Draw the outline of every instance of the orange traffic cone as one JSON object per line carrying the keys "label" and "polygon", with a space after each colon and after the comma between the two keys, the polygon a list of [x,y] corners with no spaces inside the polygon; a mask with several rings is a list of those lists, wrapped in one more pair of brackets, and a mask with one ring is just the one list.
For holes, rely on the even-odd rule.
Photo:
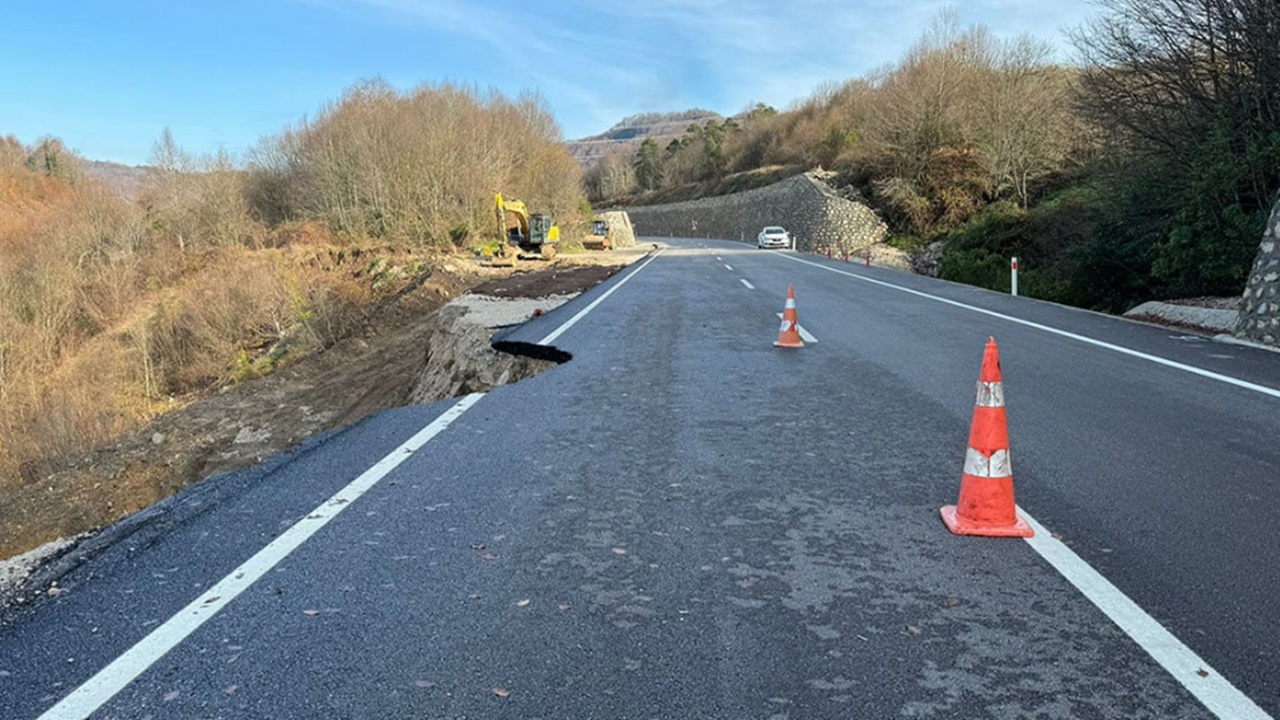
{"label": "orange traffic cone", "polygon": [[943,507],[941,513],[944,521],[953,534],[997,537],[1031,537],[1035,532],[1016,512],[1002,380],[998,348],[992,337],[986,345],[962,481],[957,505]]}
{"label": "orange traffic cone", "polygon": [[781,326],[778,340],[774,343],[774,347],[795,348],[803,348],[804,344],[798,330],[798,319],[795,302],[795,298],[793,286],[789,285],[787,298],[785,304]]}

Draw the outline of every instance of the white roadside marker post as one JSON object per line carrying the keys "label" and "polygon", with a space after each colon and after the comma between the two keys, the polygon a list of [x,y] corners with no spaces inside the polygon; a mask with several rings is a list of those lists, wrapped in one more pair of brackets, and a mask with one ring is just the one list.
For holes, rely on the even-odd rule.
{"label": "white roadside marker post", "polygon": [[1011,262],[1011,292],[1012,296],[1018,296],[1018,258],[1014,256]]}

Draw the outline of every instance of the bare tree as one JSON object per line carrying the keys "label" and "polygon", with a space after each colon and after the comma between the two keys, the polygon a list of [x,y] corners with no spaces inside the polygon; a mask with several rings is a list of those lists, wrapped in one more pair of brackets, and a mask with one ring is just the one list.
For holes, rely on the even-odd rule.
{"label": "bare tree", "polygon": [[615,199],[633,193],[637,187],[636,173],[628,151],[618,151],[602,157],[584,175],[584,181],[589,197],[592,201],[601,201]]}
{"label": "bare tree", "polygon": [[976,129],[969,112],[980,69],[990,67],[994,48],[988,32],[980,27],[961,31],[952,15],[944,14],[899,64],[877,78],[878,96],[869,116],[866,135],[869,145],[891,161],[891,175],[913,181],[922,181],[935,153],[945,147],[964,147],[974,139]]}
{"label": "bare tree", "polygon": [[183,151],[167,127],[152,148],[152,162],[160,174],[143,195],[143,200],[150,209],[156,231],[166,240],[184,252],[193,248],[239,244],[252,244],[261,232],[251,217],[245,189],[245,176],[228,152],[220,150],[210,155],[198,157]]}
{"label": "bare tree", "polygon": [[1049,64],[1052,47],[1028,36],[997,46],[989,66],[975,69],[979,74],[974,87],[972,111],[975,122],[975,145],[981,154],[981,162],[988,172],[996,192],[1011,191],[1024,208],[1029,204],[1031,180],[1062,167],[1073,144],[1074,120],[1069,101],[1069,92],[1075,74]]}
{"label": "bare tree", "polygon": [[515,100],[452,85],[424,86],[403,94],[377,78],[350,88],[340,101],[323,109],[312,121],[298,125],[277,138],[273,147],[258,148],[251,160],[256,212],[264,216],[309,218],[320,221],[344,236],[379,238],[446,246],[464,242],[469,237],[491,234],[491,207],[496,191],[525,200],[535,210],[563,218],[571,216],[581,198],[581,171],[561,143],[561,133],[541,96],[526,93]]}
{"label": "bare tree", "polygon": [[[1100,126],[1116,129],[1118,139],[1134,151],[1161,156],[1189,168],[1200,160],[1195,150],[1213,133],[1228,134],[1232,146],[1241,152],[1266,141],[1280,124],[1280,4],[1272,0],[1099,0],[1103,12],[1072,36],[1087,69],[1082,79],[1082,108]],[[1253,196],[1266,199],[1274,189],[1274,171],[1249,178]]]}
{"label": "bare tree", "polygon": [[11,171],[21,166],[25,163],[27,152],[20,142],[13,135],[0,137],[0,170],[6,170]]}

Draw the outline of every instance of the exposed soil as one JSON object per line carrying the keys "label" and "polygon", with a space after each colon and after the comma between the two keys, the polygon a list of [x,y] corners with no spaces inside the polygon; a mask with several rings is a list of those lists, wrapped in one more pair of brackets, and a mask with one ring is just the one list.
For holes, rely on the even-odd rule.
{"label": "exposed soil", "polygon": [[550,265],[525,264],[514,270],[483,267],[471,261],[448,260],[437,264],[410,285],[372,310],[364,328],[322,353],[308,357],[269,376],[184,401],[139,432],[113,446],[93,452],[38,481],[21,487],[0,505],[0,559],[14,556],[59,538],[70,537],[107,525],[143,509],[208,475],[252,465],[317,433],[348,425],[378,411],[407,404],[423,375],[439,307],[468,289],[499,297],[539,297],[579,293],[597,284],[643,255],[641,251],[562,256]]}
{"label": "exposed soil", "polygon": [[[507,298],[540,298],[554,295],[573,294],[582,292],[609,278],[620,269],[620,265],[584,264],[568,264],[537,271],[515,273],[509,277],[486,282],[472,289],[471,293]],[[627,256],[619,252],[617,257],[620,259]]]}

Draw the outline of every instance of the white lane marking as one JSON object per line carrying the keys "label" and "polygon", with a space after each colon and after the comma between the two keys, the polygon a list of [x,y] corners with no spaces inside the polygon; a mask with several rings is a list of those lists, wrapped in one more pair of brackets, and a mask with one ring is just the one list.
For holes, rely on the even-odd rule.
{"label": "white lane marking", "polygon": [[166,654],[272,569],[408,458],[484,397],[483,392],[466,396],[412,437],[327,500],[230,573],[39,717],[38,720],[83,720],[96,711]]}
{"label": "white lane marking", "polygon": [[1028,544],[1217,717],[1232,720],[1274,720],[1268,714],[1104,577],[1019,507],[1019,512],[1035,531],[1034,537],[1025,539]]}
{"label": "white lane marking", "polygon": [[[1274,720],[1269,715],[1105,578],[1048,531],[1023,509],[1018,510],[1035,531],[1035,536],[1025,539],[1029,545],[1214,714],[1221,718],[1249,720]],[[868,282],[1012,322],[1276,397],[1280,397],[1280,391],[1270,388],[1029,321],[792,257],[783,257]]]}
{"label": "white lane marking", "polygon": [[[288,529],[269,544],[39,717],[38,720],[83,720],[97,710],[255,582],[277,565],[352,503],[484,397],[482,392],[465,397],[431,423]],[[546,345],[561,335],[661,254],[659,250],[643,264],[540,342]]]}
{"label": "white lane marking", "polygon": [[716,256],[716,259],[719,261],[723,262],[723,260],[721,256]]}
{"label": "white lane marking", "polygon": [[[797,323],[796,328],[804,342],[809,343],[815,343],[819,341],[811,334],[802,326]],[[783,313],[777,313],[777,317],[783,318]]]}
{"label": "white lane marking", "polygon": [[731,265],[725,264],[724,266],[727,270],[732,271],[733,271],[733,269]]}
{"label": "white lane marking", "polygon": [[775,258],[780,257],[877,285],[1004,320],[1154,363],[1280,399],[1280,389],[1261,385],[1153,355],[1049,326],[1015,317],[886,282],[866,277],[788,255],[774,254]]}
{"label": "white lane marking", "polygon": [[746,288],[750,290],[754,290],[755,288],[750,282],[745,279],[740,279],[740,281]]}
{"label": "white lane marking", "polygon": [[540,345],[548,345],[553,342],[610,296],[661,255],[663,251],[658,249],[651,257],[603,294],[537,343]]}

